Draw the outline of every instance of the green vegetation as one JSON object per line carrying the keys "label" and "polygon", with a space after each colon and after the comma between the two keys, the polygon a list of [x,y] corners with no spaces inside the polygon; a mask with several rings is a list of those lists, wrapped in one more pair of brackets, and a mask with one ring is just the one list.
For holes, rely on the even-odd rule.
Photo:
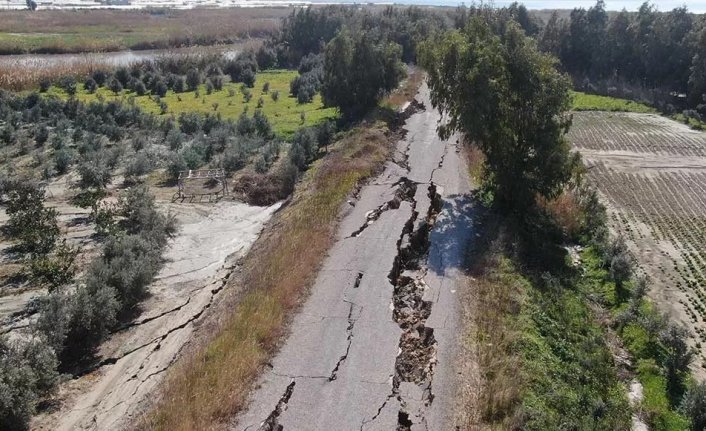
{"label": "green vegetation", "polygon": [[428,71],[432,103],[448,115],[450,123],[440,128],[441,135],[448,138],[453,132],[461,132],[471,141],[475,142],[485,156],[486,184],[491,189],[497,204],[520,211],[532,206],[536,195],[552,197],[558,193],[569,176],[572,165],[569,145],[564,136],[569,123],[564,113],[569,107],[569,79],[556,70],[554,58],[538,51],[535,43],[527,37],[519,26],[511,21],[498,32],[489,20],[480,16],[473,17],[463,31],[452,31],[422,43],[420,50],[421,63]]}
{"label": "green vegetation", "polygon": [[602,305],[610,311],[617,326],[617,332],[634,362],[633,368],[638,380],[643,386],[643,399],[641,408],[651,429],[658,431],[673,431],[689,429],[690,420],[679,412],[680,399],[688,382],[688,372],[685,365],[681,364],[672,377],[668,369],[670,359],[676,352],[674,338],[684,340],[684,335],[670,336],[670,327],[665,317],[661,316],[644,296],[646,289],[646,280],[631,281],[621,288],[610,274],[610,266],[605,265],[605,260],[595,247],[589,247],[581,253],[583,265],[586,271],[580,287],[588,295],[597,295]]}
{"label": "green vegetation", "polygon": [[[199,84],[197,90],[177,93],[172,90],[167,91],[165,96],[157,98],[148,94],[139,95],[133,90],[119,90],[117,94],[105,87],[98,88],[93,94],[87,91],[84,84],[79,85],[75,97],[80,101],[88,103],[102,100],[107,102],[115,100],[138,107],[147,112],[160,116],[178,116],[183,113],[194,112],[205,114],[218,114],[221,118],[237,120],[244,111],[251,115],[258,109],[271,121],[274,132],[283,137],[291,137],[296,130],[303,126],[311,126],[338,117],[335,108],[324,108],[320,95],[316,95],[310,103],[299,104],[295,97],[289,96],[290,81],[299,75],[296,71],[280,70],[268,70],[257,73],[253,88],[245,90],[249,96],[245,97],[243,84],[230,82],[224,83],[221,90],[212,90],[209,95],[205,84]],[[46,93],[65,99],[69,98],[66,90],[57,86],[53,86]],[[276,91],[280,96],[275,101],[272,96]],[[161,102],[166,104],[166,112],[162,112]],[[263,91],[264,85],[269,83],[267,92]],[[262,98],[262,104],[257,103]]]}
{"label": "green vegetation", "polygon": [[604,111],[623,112],[654,113],[658,111],[647,105],[629,100],[607,96],[603,96],[574,91],[571,92],[572,98],[572,109],[579,111]]}
{"label": "green vegetation", "polygon": [[[578,273],[564,277],[519,270],[525,265],[513,258],[512,235],[495,232],[486,234],[493,244],[472,259],[478,264],[472,272],[478,281],[473,288],[479,296],[479,315],[475,318],[476,332],[474,340],[479,350],[481,372],[484,377],[479,405],[468,408],[478,408],[484,424],[493,429],[553,430],[569,424],[595,430],[621,430],[630,428],[631,413],[624,387],[618,379],[616,366],[605,342],[607,330],[600,326],[586,296],[577,287]],[[569,268],[555,268],[555,274]]]}

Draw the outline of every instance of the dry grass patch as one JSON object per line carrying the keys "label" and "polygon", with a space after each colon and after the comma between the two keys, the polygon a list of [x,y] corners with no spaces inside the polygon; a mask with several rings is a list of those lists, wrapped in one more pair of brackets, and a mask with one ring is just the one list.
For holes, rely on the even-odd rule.
{"label": "dry grass patch", "polygon": [[470,256],[469,261],[474,263],[470,267],[469,294],[475,302],[474,311],[467,324],[470,329],[469,341],[473,347],[479,373],[478,380],[474,386],[475,393],[468,397],[474,404],[465,406],[468,413],[464,417],[463,429],[474,430],[501,430],[512,429],[517,420],[513,417],[521,400],[524,381],[520,354],[514,348],[522,337],[522,326],[514,317],[519,313],[525,298],[525,290],[524,281],[515,274],[511,267],[511,262],[503,255],[501,242],[498,238],[498,225],[489,220],[474,249],[479,250]]}
{"label": "dry grass patch", "polygon": [[35,53],[72,53],[163,48],[227,43],[251,37],[264,37],[278,30],[281,18],[290,14],[291,8],[199,8],[184,10],[154,9],[132,10],[41,10],[31,13],[27,11],[7,11],[0,14],[0,54]]}

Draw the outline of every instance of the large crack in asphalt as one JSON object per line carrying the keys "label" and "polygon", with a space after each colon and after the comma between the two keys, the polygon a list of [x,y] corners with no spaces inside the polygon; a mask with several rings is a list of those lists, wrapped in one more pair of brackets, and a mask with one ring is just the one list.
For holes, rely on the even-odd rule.
{"label": "large crack in asphalt", "polygon": [[[353,317],[354,310],[355,304],[351,302],[347,319],[348,321],[348,326],[346,330],[347,334],[347,341],[348,343],[345,352],[339,359],[331,373],[328,382],[336,380],[338,371],[343,362],[347,359],[351,348],[353,336],[353,330],[355,326],[357,319]],[[356,279],[356,283],[360,283],[360,278]],[[362,312],[362,308],[359,312]]]}
{"label": "large crack in asphalt", "polygon": [[258,431],[281,431],[284,429],[283,425],[279,424],[279,417],[286,408],[289,401],[293,393],[296,381],[292,381],[287,387],[275,407],[258,429]]}
{"label": "large crack in asphalt", "polygon": [[416,184],[407,178],[403,177],[396,182],[391,186],[396,188],[393,198],[365,214],[366,221],[356,230],[347,237],[350,238],[354,238],[358,236],[378,219],[385,211],[398,209],[402,201],[408,201],[412,200],[416,191]]}
{"label": "large crack in asphalt", "polygon": [[436,359],[437,344],[433,328],[427,327],[426,322],[431,313],[432,303],[423,299],[427,287],[424,280],[427,271],[426,262],[430,246],[429,237],[437,216],[441,209],[441,198],[434,183],[430,182],[428,189],[430,204],[424,220],[417,220],[416,202],[412,202],[413,212],[398,242],[398,252],[392,269],[388,277],[393,286],[393,319],[403,331],[399,343],[399,353],[396,359],[393,381],[393,393],[397,394],[401,407],[398,416],[398,431],[409,430],[412,424],[411,419],[413,413],[418,413],[423,419],[423,412],[409,412],[410,404],[400,392],[400,384],[404,382],[414,383],[421,389],[423,406],[428,407],[434,401],[431,387]]}

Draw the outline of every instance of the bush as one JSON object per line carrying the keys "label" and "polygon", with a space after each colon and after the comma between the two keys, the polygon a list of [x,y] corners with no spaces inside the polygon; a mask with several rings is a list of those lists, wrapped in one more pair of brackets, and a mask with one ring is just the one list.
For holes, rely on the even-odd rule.
{"label": "bush", "polygon": [[45,93],[50,88],[52,83],[51,82],[49,79],[45,78],[44,78],[40,80],[39,85],[40,92]]}
{"label": "bush", "polygon": [[236,126],[237,130],[239,134],[245,136],[250,136],[252,135],[257,131],[255,123],[253,119],[247,116],[247,115],[244,111],[239,117]]}
{"label": "bush", "polygon": [[174,80],[172,90],[176,93],[181,93],[187,90],[186,80],[185,77],[181,76],[177,76]]}
{"label": "bush", "polygon": [[204,149],[197,145],[196,146],[193,142],[181,151],[181,156],[185,164],[187,169],[197,169],[202,166],[205,162],[205,153]]}
{"label": "bush", "polygon": [[47,141],[49,137],[49,131],[46,124],[42,124],[35,126],[33,135],[35,142],[39,145],[44,145]]}
{"label": "bush", "polygon": [[76,262],[76,258],[78,254],[78,249],[69,245],[63,240],[61,244],[51,253],[46,255],[41,255],[33,257],[28,261],[27,268],[31,279],[38,285],[47,286],[50,292],[59,287],[71,283],[77,271]]}
{"label": "bush", "polygon": [[123,86],[121,82],[117,79],[116,78],[112,78],[108,83],[108,87],[116,96],[123,90]]}
{"label": "bush", "polygon": [[221,91],[223,89],[224,83],[224,78],[222,74],[217,74],[219,75],[212,76],[210,79],[214,89],[217,91]]}
{"label": "bush", "polygon": [[186,162],[183,157],[180,153],[173,153],[170,157],[167,166],[167,172],[170,180],[175,181],[178,179],[180,172],[188,169]]}
{"label": "bush", "polygon": [[97,70],[92,73],[91,77],[98,86],[101,87],[105,84],[108,79],[109,75],[107,72],[101,70]]}
{"label": "bush", "polygon": [[0,429],[11,430],[22,430],[29,429],[29,421],[35,410],[37,399],[42,396],[48,395],[54,388],[58,380],[56,356],[50,347],[40,339],[20,340],[9,341],[4,335],[0,340]]}
{"label": "bush", "polygon": [[70,76],[66,76],[61,79],[59,84],[62,89],[70,96],[74,96],[77,91],[77,84],[75,78]]}
{"label": "bush", "polygon": [[244,167],[247,160],[247,155],[240,144],[237,142],[233,142],[226,148],[223,154],[222,159],[222,168],[229,172],[234,172]]}
{"label": "bush", "polygon": [[54,163],[57,174],[62,175],[66,173],[71,165],[73,158],[72,153],[68,150],[63,148],[54,152]]}
{"label": "bush", "polygon": [[137,95],[142,96],[146,94],[147,93],[147,89],[144,83],[140,80],[133,78],[132,78],[130,82],[129,88],[131,88]]}
{"label": "bush", "polygon": [[182,112],[179,116],[179,125],[182,132],[188,134],[194,134],[202,130],[203,120],[202,116],[198,113],[194,112]]}
{"label": "bush", "polygon": [[45,208],[44,203],[45,193],[43,189],[34,184],[24,181],[18,181],[11,185],[6,192],[8,196],[6,207],[6,212],[8,216],[7,229],[9,234],[20,241],[19,247],[22,251],[36,255],[45,255],[52,251],[59,236],[59,228],[57,222],[58,212],[52,208]]}
{"label": "bush", "polygon": [[133,181],[137,180],[140,177],[150,172],[154,169],[154,161],[143,152],[138,152],[134,157],[127,165],[125,169],[125,177],[126,177]]}
{"label": "bush", "polygon": [[261,46],[256,53],[256,59],[259,70],[271,69],[277,65],[277,54],[275,50],[270,47],[265,46]]}
{"label": "bush", "polygon": [[278,90],[274,90],[270,95],[273,101],[276,102],[278,101],[279,97],[279,92]]}
{"label": "bush", "polygon": [[85,81],[84,86],[84,88],[87,92],[91,94],[95,92],[99,86],[93,78],[89,78]]}
{"label": "bush", "polygon": [[186,78],[186,82],[187,86],[190,91],[196,91],[201,83],[202,81],[201,76],[198,70],[194,68],[190,70],[187,74]]}
{"label": "bush", "polygon": [[256,80],[256,76],[254,71],[250,69],[245,69],[241,75],[241,80],[247,87],[252,88],[253,88]]}
{"label": "bush", "polygon": [[706,383],[696,383],[687,391],[682,401],[680,408],[684,415],[688,417],[691,421],[691,425],[690,429],[693,431],[697,431],[706,429]]}
{"label": "bush", "polygon": [[108,165],[108,161],[102,156],[96,156],[88,159],[79,164],[78,169],[79,179],[75,186],[81,189],[98,188],[102,189],[106,187],[110,184],[112,177],[112,172]]}
{"label": "bush", "polygon": [[166,83],[161,79],[159,79],[154,82],[152,86],[152,93],[160,97],[165,97],[168,91],[168,87]]}
{"label": "bush", "polygon": [[254,113],[252,121],[254,125],[255,130],[258,135],[266,139],[271,138],[273,134],[271,125],[268,119],[262,111],[258,109]]}

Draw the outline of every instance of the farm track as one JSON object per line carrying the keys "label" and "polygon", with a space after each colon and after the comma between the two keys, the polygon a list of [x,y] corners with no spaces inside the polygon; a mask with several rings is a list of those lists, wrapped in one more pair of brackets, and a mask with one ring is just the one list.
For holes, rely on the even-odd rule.
{"label": "farm track", "polygon": [[[662,311],[668,313],[692,331],[692,345],[706,341],[706,133],[694,131],[683,125],[653,114],[590,112],[576,112],[569,136],[570,141],[581,152],[589,168],[589,178],[596,185],[609,209],[611,227],[622,235],[638,259],[640,270],[653,280],[651,295]],[[706,356],[700,353],[702,365],[706,364]],[[703,375],[703,367],[697,372]]]}

